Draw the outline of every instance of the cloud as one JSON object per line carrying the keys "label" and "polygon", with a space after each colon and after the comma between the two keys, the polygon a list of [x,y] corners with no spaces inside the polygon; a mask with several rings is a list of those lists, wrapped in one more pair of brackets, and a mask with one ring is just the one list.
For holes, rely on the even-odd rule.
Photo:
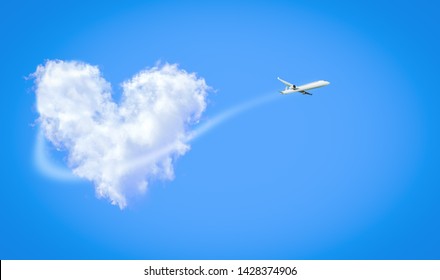
{"label": "cloud", "polygon": [[[209,88],[203,79],[181,69],[175,64],[166,64],[142,71],[129,80],[122,83],[122,98],[118,105],[112,99],[111,86],[102,76],[98,67],[75,61],[49,61],[39,66],[34,74],[36,87],[37,110],[40,116],[38,120],[45,137],[58,149],[68,151],[68,165],[76,176],[93,181],[98,197],[105,197],[121,208],[127,207],[127,196],[145,192],[149,180],[156,178],[170,180],[174,178],[173,164],[178,157],[184,155],[190,148],[190,127],[198,122],[206,107],[207,92]],[[138,161],[148,155],[149,160]]]}

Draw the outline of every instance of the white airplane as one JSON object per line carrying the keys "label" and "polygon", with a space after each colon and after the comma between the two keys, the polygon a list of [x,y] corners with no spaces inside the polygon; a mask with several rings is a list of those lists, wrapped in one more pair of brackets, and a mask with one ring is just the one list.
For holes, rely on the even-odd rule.
{"label": "white airplane", "polygon": [[297,86],[286,81],[285,81],[278,77],[277,79],[286,85],[286,86],[285,90],[280,91],[281,94],[291,94],[289,93],[299,92],[303,94],[312,95],[311,93],[307,92],[307,90],[309,90],[329,85],[330,84],[328,81],[322,80],[317,81],[306,84],[299,86]]}

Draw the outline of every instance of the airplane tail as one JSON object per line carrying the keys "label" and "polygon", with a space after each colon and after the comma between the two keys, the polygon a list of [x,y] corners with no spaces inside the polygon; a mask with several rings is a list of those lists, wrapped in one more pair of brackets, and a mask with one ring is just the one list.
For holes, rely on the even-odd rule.
{"label": "airplane tail", "polygon": [[284,80],[279,77],[276,78],[281,82],[286,85],[286,89],[296,89],[296,86]]}

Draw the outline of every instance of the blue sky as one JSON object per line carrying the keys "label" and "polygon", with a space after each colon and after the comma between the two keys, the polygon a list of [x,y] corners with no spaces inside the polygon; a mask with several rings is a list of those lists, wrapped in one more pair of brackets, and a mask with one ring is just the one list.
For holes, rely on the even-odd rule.
{"label": "blue sky", "polygon": [[[246,2],[222,1],[217,3],[161,1],[106,1],[28,2],[0,3],[0,13],[2,97],[1,110],[1,204],[0,259],[440,259],[439,152],[439,95],[436,86],[439,58],[439,25],[436,19],[437,4],[426,1],[409,1],[397,4],[380,1],[296,1]],[[175,179],[170,181],[152,180],[146,194],[133,198],[128,207],[122,211],[104,199],[96,199],[92,181],[65,182],[46,177],[35,166],[33,155],[38,128],[34,125],[38,117],[32,80],[24,79],[48,59],[77,60],[99,66],[104,78],[113,84],[114,100],[119,100],[122,82],[158,61],[173,63],[190,72],[195,72],[213,88],[201,124],[233,107],[277,92],[283,86],[276,80],[277,76],[299,84],[321,79],[332,82],[328,87],[316,90],[313,96],[281,96],[234,116],[191,143],[191,150],[174,164]],[[61,166],[66,155],[52,150],[52,155]]]}

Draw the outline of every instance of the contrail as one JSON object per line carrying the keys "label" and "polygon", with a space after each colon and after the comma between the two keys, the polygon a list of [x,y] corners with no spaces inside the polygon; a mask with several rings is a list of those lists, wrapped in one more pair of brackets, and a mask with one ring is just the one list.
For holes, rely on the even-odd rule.
{"label": "contrail", "polygon": [[38,131],[35,145],[34,154],[34,162],[37,167],[41,173],[51,178],[63,181],[72,181],[79,180],[79,177],[75,176],[69,169],[56,163],[51,159],[44,135],[42,130],[39,127]]}
{"label": "contrail", "polygon": [[219,114],[211,119],[209,119],[201,125],[191,132],[188,138],[188,141],[192,141],[201,136],[220,124],[239,114],[249,110],[258,106],[274,100],[280,97],[280,95],[275,95],[271,93],[270,95],[264,95],[250,101],[245,102],[224,111]]}
{"label": "contrail", "polygon": [[[280,97],[280,95],[269,94],[271,95],[264,95],[250,101],[248,101],[233,107],[222,112],[211,119],[208,120],[189,133],[188,137],[186,138],[184,142],[191,142],[195,140],[208,132],[219,125],[243,112],[247,111],[258,106],[274,100]],[[172,151],[175,145],[171,144],[160,149],[159,149],[151,153],[144,155],[133,160],[128,164],[122,167],[121,173],[123,173],[127,170],[153,162]]]}
{"label": "contrail", "polygon": [[[242,113],[259,106],[275,100],[281,96],[271,93],[240,104],[224,111],[195,128],[187,137],[185,142],[191,142],[202,136],[221,124]],[[51,160],[43,133],[41,129],[39,129],[36,142],[34,156],[34,160],[37,167],[42,174],[57,180],[68,181],[78,180],[79,178],[72,173],[69,169],[60,166]],[[144,165],[157,159],[169,153],[176,145],[169,145],[153,152],[142,156],[135,159],[125,166],[123,166],[121,172]]]}

